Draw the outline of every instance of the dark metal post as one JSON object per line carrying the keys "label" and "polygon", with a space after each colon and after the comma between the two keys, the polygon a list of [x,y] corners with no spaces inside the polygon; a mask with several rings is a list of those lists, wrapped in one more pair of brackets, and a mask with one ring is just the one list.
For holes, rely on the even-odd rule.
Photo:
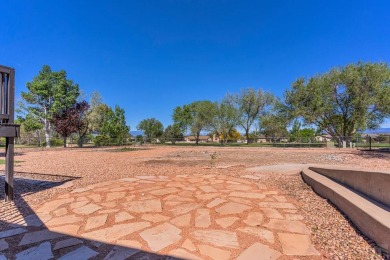
{"label": "dark metal post", "polygon": [[[13,201],[14,181],[14,137],[6,137],[6,178],[5,182],[6,196],[6,201]],[[9,116],[8,123],[13,125],[14,121],[14,101],[15,73],[14,69],[10,69],[8,80],[7,107],[7,113]]]}

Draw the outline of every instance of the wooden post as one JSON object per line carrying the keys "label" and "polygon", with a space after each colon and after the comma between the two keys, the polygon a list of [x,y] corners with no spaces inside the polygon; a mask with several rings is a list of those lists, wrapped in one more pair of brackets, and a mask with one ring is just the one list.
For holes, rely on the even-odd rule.
{"label": "wooden post", "polygon": [[[14,198],[14,143],[15,137],[6,137],[5,152],[5,201],[12,201]],[[6,94],[6,98],[2,97],[5,107],[5,114],[8,114],[8,124],[14,124],[14,106],[15,84],[15,69],[9,69],[6,90],[4,94]]]}

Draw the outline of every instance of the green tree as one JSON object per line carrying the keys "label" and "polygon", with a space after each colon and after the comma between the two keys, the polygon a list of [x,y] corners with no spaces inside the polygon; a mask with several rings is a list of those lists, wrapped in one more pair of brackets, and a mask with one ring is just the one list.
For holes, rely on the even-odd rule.
{"label": "green tree", "polygon": [[99,92],[95,91],[94,91],[91,96],[90,101],[90,107],[89,111],[87,115],[87,119],[89,123],[89,127],[91,132],[97,134],[101,134],[101,127],[105,119],[104,117],[108,114],[110,109],[107,105],[103,103],[101,94]]}
{"label": "green tree", "polygon": [[259,128],[261,133],[267,136],[275,138],[276,137],[284,137],[288,136],[288,132],[287,127],[289,125],[290,119],[285,106],[281,103],[279,99],[274,98],[272,101],[272,107],[265,113],[259,118]]}
{"label": "green tree", "polygon": [[263,116],[260,121],[259,119],[260,132],[265,135],[271,137],[285,137],[288,135],[287,126],[286,120],[282,117],[277,114],[270,114]]}
{"label": "green tree", "polygon": [[52,115],[72,106],[76,103],[77,98],[79,95],[79,86],[73,83],[73,81],[68,79],[65,71],[63,70],[57,72],[53,72],[49,66],[45,65],[36,77],[32,81],[27,83],[28,92],[22,92],[21,95],[25,103],[24,107],[27,111],[28,114],[31,114],[43,124],[45,132],[46,146],[50,148],[51,121]]}
{"label": "green tree", "polygon": [[102,114],[102,123],[100,131],[102,135],[108,136],[111,142],[113,142],[117,145],[123,145],[124,141],[129,135],[130,127],[126,125],[125,114],[125,110],[116,105],[114,110],[104,105],[104,114]]}
{"label": "green tree", "polygon": [[41,131],[43,128],[43,124],[32,114],[27,114],[25,118],[18,116],[16,123],[21,125],[21,138],[23,132],[28,133],[35,133],[37,140],[38,146],[41,146],[42,144]]}
{"label": "green tree", "polygon": [[248,144],[249,142],[249,132],[251,127],[255,121],[259,118],[261,114],[265,114],[270,107],[273,103],[274,99],[273,95],[264,91],[260,89],[256,90],[252,88],[241,89],[240,93],[235,96],[235,101],[238,108],[239,114],[239,123],[241,127],[245,130],[245,135]]}
{"label": "green tree", "polygon": [[239,121],[239,117],[238,110],[236,109],[230,96],[226,96],[221,102],[215,102],[215,112],[213,120],[212,119],[211,124],[217,135],[221,138],[224,143],[226,143],[232,131]]}
{"label": "green tree", "polygon": [[182,139],[183,138],[183,134],[181,129],[179,125],[175,124],[171,125],[168,125],[164,131],[164,137],[167,141],[171,141],[173,145],[174,144],[175,144],[178,139]]}
{"label": "green tree", "polygon": [[152,142],[152,138],[157,138],[163,135],[164,131],[163,124],[158,120],[154,118],[149,118],[142,120],[137,126],[137,130],[139,130],[143,131],[145,136],[146,136],[146,141]]}
{"label": "green tree", "polygon": [[315,76],[307,80],[302,78],[293,83],[292,88],[286,92],[285,102],[294,117],[301,117],[306,124],[313,124],[339,140],[344,140],[360,130],[377,128],[383,122],[385,118],[390,116],[390,70],[387,64],[383,63],[360,63],[347,65],[346,67],[336,68],[324,74]]}
{"label": "green tree", "polygon": [[197,101],[187,105],[182,106],[184,107],[175,107],[173,115],[173,121],[181,127],[183,131],[190,130],[190,132],[196,136],[196,144],[198,144],[201,131],[208,130],[212,128],[212,122],[216,111],[215,104],[210,101]]}

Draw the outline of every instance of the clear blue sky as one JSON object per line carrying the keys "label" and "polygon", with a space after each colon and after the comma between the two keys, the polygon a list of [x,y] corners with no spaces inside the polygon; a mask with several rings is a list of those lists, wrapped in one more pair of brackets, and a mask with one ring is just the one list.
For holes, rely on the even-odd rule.
{"label": "clear blue sky", "polygon": [[17,76],[16,83],[18,99],[27,82],[31,81],[45,63],[55,70],[64,69],[73,80],[87,93],[97,90],[101,93],[106,103],[111,106],[117,104],[125,109],[128,123],[134,131],[137,123],[146,117],[156,117],[166,125],[171,123],[171,115],[174,107],[198,100],[219,100],[228,92],[234,93],[245,87],[260,87],[281,97],[294,80],[302,76],[308,77],[326,71],[332,67],[359,61],[390,62],[390,1],[382,1],[201,1],[182,0],[178,1],[139,1],[33,0],[2,0],[1,5],[0,64],[16,68]]}

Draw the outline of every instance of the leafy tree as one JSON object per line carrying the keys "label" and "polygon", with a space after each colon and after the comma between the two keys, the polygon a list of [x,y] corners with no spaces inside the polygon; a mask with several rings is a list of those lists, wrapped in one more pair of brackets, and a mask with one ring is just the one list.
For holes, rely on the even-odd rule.
{"label": "leafy tree", "polygon": [[259,122],[260,130],[260,132],[266,136],[273,137],[285,137],[288,135],[287,126],[286,122],[283,117],[282,117],[277,114],[270,114],[261,118]]}
{"label": "leafy tree", "polygon": [[53,125],[56,132],[60,134],[63,138],[63,144],[66,148],[66,139],[73,133],[78,132],[81,140],[85,135],[87,133],[88,127],[87,123],[85,119],[85,113],[89,108],[89,104],[85,101],[77,103],[72,107],[66,109],[61,112],[53,114],[51,121]]}
{"label": "leafy tree", "polygon": [[306,124],[313,124],[339,140],[343,140],[351,136],[357,131],[365,129],[373,129],[378,127],[383,122],[385,118],[390,116],[390,70],[387,64],[383,63],[360,63],[347,65],[346,67],[336,68],[324,74],[315,76],[307,80],[302,78],[293,83],[292,89],[287,91],[285,102],[294,117],[301,117]]}
{"label": "leafy tree", "polygon": [[293,123],[292,129],[290,131],[290,141],[294,142],[294,141],[298,140],[300,131],[301,129],[302,123],[295,119]]}
{"label": "leafy tree", "polygon": [[20,116],[16,119],[16,123],[21,125],[21,133],[20,138],[22,138],[23,133],[35,133],[37,140],[38,146],[42,146],[41,133],[43,126],[41,122],[31,114],[27,114],[25,118],[24,118]]}
{"label": "leafy tree", "polygon": [[174,144],[179,140],[177,139],[181,139],[183,138],[183,134],[179,125],[175,124],[167,126],[165,130],[164,131],[164,136],[167,141],[171,141],[173,145]]}
{"label": "leafy tree", "polygon": [[259,118],[259,128],[261,133],[267,136],[275,138],[276,137],[284,137],[288,136],[288,132],[287,127],[289,125],[290,119],[286,110],[286,108],[278,99],[274,98],[272,101],[272,108],[264,114]]}
{"label": "leafy tree", "polygon": [[129,135],[130,127],[126,125],[125,114],[125,110],[116,105],[114,110],[104,105],[102,111],[103,111],[102,118],[102,123],[100,131],[102,135],[105,135],[109,137],[111,141],[118,145],[122,145],[124,141]]}
{"label": "leafy tree", "polygon": [[266,92],[260,89],[256,90],[252,88],[248,88],[246,89],[242,89],[239,94],[235,95],[235,101],[238,108],[239,114],[239,123],[241,127],[245,130],[245,134],[248,144],[249,142],[249,132],[251,127],[255,121],[261,114],[265,114],[267,110],[272,104],[274,100],[272,94]]}
{"label": "leafy tree", "polygon": [[76,100],[79,95],[79,88],[77,84],[74,84],[72,80],[67,79],[66,72],[62,70],[54,73],[49,66],[45,65],[36,77],[32,81],[27,83],[28,92],[22,92],[21,95],[23,99],[26,103],[24,108],[41,122],[44,126],[46,142],[47,147],[51,147],[50,146],[51,121],[53,113],[59,113],[65,109],[73,106],[76,102]]}
{"label": "leafy tree", "polygon": [[212,122],[216,111],[215,104],[210,101],[197,101],[187,105],[182,106],[184,107],[175,107],[173,115],[173,121],[181,127],[183,132],[190,129],[190,132],[196,136],[196,144],[200,143],[199,142],[199,138],[201,131],[211,129],[212,127]]}
{"label": "leafy tree", "polygon": [[215,112],[213,120],[211,122],[212,126],[217,134],[222,140],[225,144],[226,143],[230,134],[239,121],[238,115],[238,111],[235,107],[233,103],[231,97],[227,96],[220,102],[215,102]]}
{"label": "leafy tree", "polygon": [[145,136],[146,136],[147,141],[151,142],[152,138],[156,138],[162,136],[164,132],[163,124],[158,120],[154,118],[149,118],[142,120],[137,126],[137,130],[141,130],[143,131]]}
{"label": "leafy tree", "polygon": [[95,91],[94,91],[91,96],[90,101],[90,109],[88,114],[87,117],[88,123],[89,121],[90,131],[93,133],[100,134],[101,132],[101,126],[102,126],[105,119],[103,118],[108,114],[108,110],[111,110],[110,109],[107,105],[102,102],[102,97],[100,93]]}
{"label": "leafy tree", "polygon": [[82,148],[86,138],[88,134],[90,129],[90,125],[88,119],[88,115],[90,106],[86,101],[82,101],[77,103],[76,103],[73,109],[73,113],[75,113],[74,119],[75,121],[74,122],[77,134],[78,134],[78,146]]}

